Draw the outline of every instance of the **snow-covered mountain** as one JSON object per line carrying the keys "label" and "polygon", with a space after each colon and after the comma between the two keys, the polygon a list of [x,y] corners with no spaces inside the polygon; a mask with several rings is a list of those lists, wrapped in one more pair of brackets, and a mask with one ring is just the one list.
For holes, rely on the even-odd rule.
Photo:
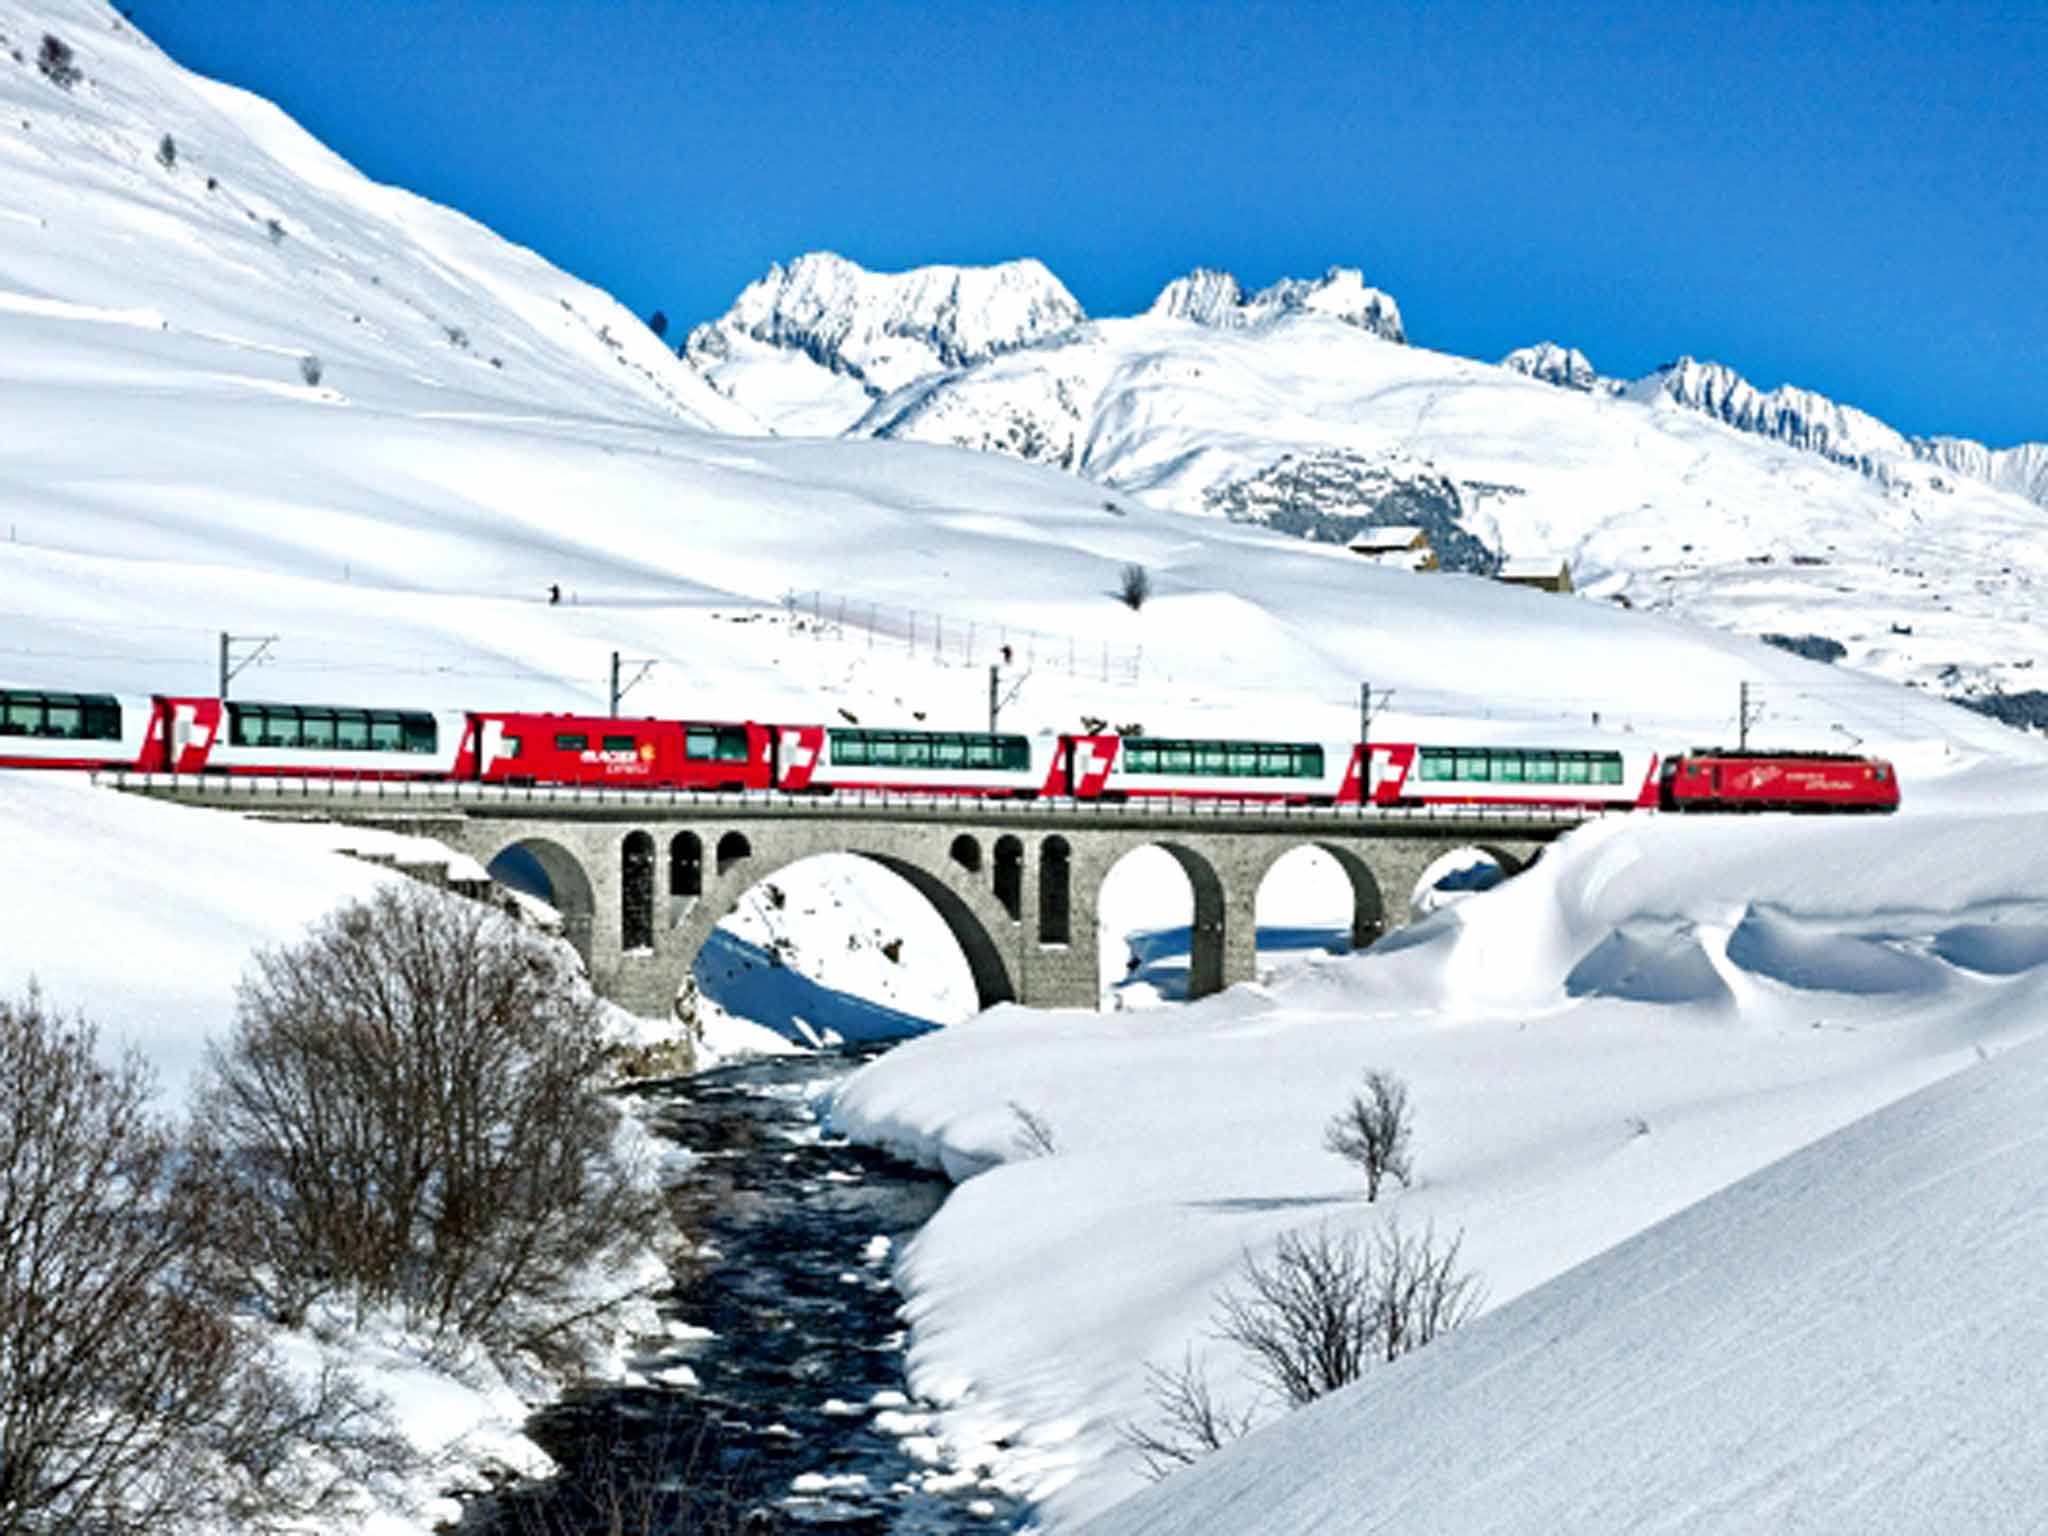
{"label": "snow-covered mountain", "polygon": [[[0,304],[14,330],[15,358],[49,368],[58,338],[102,337],[140,374],[162,364],[201,387],[376,408],[416,406],[433,397],[446,409],[508,404],[740,431],[759,430],[749,415],[712,389],[615,300],[452,211],[361,176],[265,100],[181,70],[110,8],[93,0],[0,1]],[[54,73],[38,67],[49,36],[66,52],[68,68]],[[77,388],[76,372],[57,368],[49,387]]]}
{"label": "snow-covered mountain", "polygon": [[894,274],[872,273],[833,253],[807,253],[746,287],[727,314],[692,330],[683,353],[724,392],[797,432],[837,431],[859,416],[872,398],[937,371],[956,369],[1059,335],[1085,319],[1081,306],[1041,262],[1025,259],[990,267],[931,266]]}
{"label": "snow-covered mountain", "polygon": [[1582,352],[1549,341],[1509,353],[1501,366],[1561,387],[1649,401],[1663,400],[1708,415],[1737,430],[1819,454],[1889,485],[1900,478],[1900,461],[1932,464],[2048,507],[2048,443],[2028,443],[1997,451],[1971,439],[1948,436],[1920,437],[1900,433],[1875,417],[1815,392],[1788,385],[1764,392],[1727,365],[1682,356],[1633,382],[1602,377]]}
{"label": "snow-covered mountain", "polygon": [[1514,350],[1501,359],[1501,366],[1515,372],[1566,388],[1589,392],[1604,384],[1583,352],[1548,341]]}
{"label": "snow-covered mountain", "polygon": [[[1201,268],[1169,284],[1144,315],[1068,323],[1000,352],[932,367],[869,402],[850,426],[841,417],[873,389],[844,378],[829,401],[813,391],[789,414],[758,383],[774,357],[809,380],[836,378],[800,347],[748,337],[747,388],[735,390],[771,427],[958,446],[1054,466],[1163,511],[1217,516],[1338,543],[1370,524],[1422,524],[1449,568],[1488,572],[1502,556],[1564,556],[1593,595],[1769,636],[1947,692],[2032,693],[2030,671],[2048,661],[2048,637],[2033,625],[2032,587],[2048,580],[2048,553],[2039,540],[2048,448],[2033,444],[1995,454],[1963,439],[1912,440],[1868,414],[1796,387],[1760,391],[1727,366],[1683,358],[1633,382],[1602,377],[1583,352],[1547,341],[1490,366],[1408,344],[1395,304],[1346,268],[1313,282],[1284,281],[1250,295],[1232,275]],[[831,321],[809,314],[806,336],[875,328],[864,298]],[[834,259],[841,293],[869,292]],[[1852,621],[1840,612],[1847,597],[1867,615]]]}
{"label": "snow-covered mountain", "polygon": [[1205,326],[1242,329],[1267,326],[1282,315],[1298,312],[1321,313],[1397,343],[1407,340],[1397,305],[1391,296],[1367,285],[1359,269],[1332,267],[1320,280],[1283,279],[1247,297],[1235,276],[1202,267],[1166,285],[1146,314],[1157,318],[1187,320]]}

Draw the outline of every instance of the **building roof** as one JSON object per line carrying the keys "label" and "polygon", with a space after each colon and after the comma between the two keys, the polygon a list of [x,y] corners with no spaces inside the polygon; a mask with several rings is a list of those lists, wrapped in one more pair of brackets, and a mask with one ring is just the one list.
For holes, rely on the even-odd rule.
{"label": "building roof", "polygon": [[1367,528],[1348,542],[1347,548],[1354,550],[1376,551],[1385,550],[1406,550],[1427,543],[1427,531],[1418,526],[1397,525]]}

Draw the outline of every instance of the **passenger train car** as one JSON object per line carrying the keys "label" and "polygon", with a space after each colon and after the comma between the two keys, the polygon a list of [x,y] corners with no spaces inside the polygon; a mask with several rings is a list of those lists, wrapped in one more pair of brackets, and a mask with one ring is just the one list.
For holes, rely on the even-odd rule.
{"label": "passenger train car", "polygon": [[347,778],[808,794],[874,792],[1103,801],[1181,800],[1336,805],[1711,810],[1887,811],[1900,803],[1896,773],[1882,760],[1832,753],[1699,750],[1665,759],[1640,746],[1483,743],[1265,741],[1092,733],[1027,735],[805,724],[638,719],[528,712],[382,709],[0,688],[0,767],[118,768],[152,772],[327,776]]}

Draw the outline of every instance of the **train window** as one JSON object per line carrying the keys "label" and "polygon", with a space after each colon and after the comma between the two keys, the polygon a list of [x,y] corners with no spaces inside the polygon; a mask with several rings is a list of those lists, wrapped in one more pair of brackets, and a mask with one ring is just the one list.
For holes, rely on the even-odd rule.
{"label": "train window", "polygon": [[42,734],[43,705],[39,697],[10,694],[5,697],[4,730],[6,734],[29,736]]}
{"label": "train window", "polygon": [[1559,762],[1556,754],[1548,752],[1525,753],[1526,776],[1529,782],[1556,783],[1559,778]]}
{"label": "train window", "polygon": [[523,738],[516,736],[504,736],[501,740],[498,755],[501,759],[516,759],[522,757],[523,747]]}
{"label": "train window", "polygon": [[[371,751],[402,751],[404,738],[402,723],[398,713],[389,711],[380,711],[371,713],[369,723],[369,743]],[[518,738],[508,738],[508,747]],[[516,755],[508,750],[507,755]]]}
{"label": "train window", "polygon": [[364,711],[345,709],[336,711],[336,747],[341,750],[356,751],[369,750],[368,718]]}
{"label": "train window", "polygon": [[45,734],[55,737],[74,738],[79,735],[82,725],[82,713],[75,702],[52,699],[46,711],[47,728]]}
{"label": "train window", "polygon": [[301,745],[307,748],[332,750],[336,746],[337,724],[334,714],[330,711],[307,711],[301,714]]}
{"label": "train window", "polygon": [[828,735],[828,757],[835,764],[849,766],[865,766],[871,761],[869,738],[865,732],[833,730]]}
{"label": "train window", "polygon": [[716,729],[716,757],[722,761],[747,761],[750,757],[748,733],[744,726],[721,726]]}
{"label": "train window", "polygon": [[1249,776],[1258,774],[1259,754],[1255,744],[1230,744],[1227,752],[1228,772],[1234,776]]}
{"label": "train window", "polygon": [[966,766],[967,756],[967,744],[964,738],[955,734],[938,738],[934,745],[934,765],[943,768],[961,768]]}
{"label": "train window", "polygon": [[411,753],[433,754],[437,749],[438,737],[438,723],[430,713],[406,713],[401,716],[404,734],[404,750]]}
{"label": "train window", "polygon": [[1487,782],[1490,778],[1490,764],[1488,755],[1484,750],[1474,751],[1459,750],[1456,755],[1455,779],[1462,782]]}
{"label": "train window", "polygon": [[1448,780],[1454,776],[1453,756],[1448,750],[1423,748],[1421,752],[1421,757],[1419,777],[1428,780]]}
{"label": "train window", "polygon": [[1523,782],[1525,778],[1523,753],[1511,751],[1496,751],[1491,754],[1493,777],[1496,782]]}
{"label": "train window", "polygon": [[896,739],[897,762],[900,766],[916,768],[928,768],[932,766],[933,744],[930,738],[909,734],[901,734]]}
{"label": "train window", "polygon": [[1604,754],[1595,759],[1597,769],[1596,782],[1619,785],[1623,782],[1623,766],[1621,758],[1618,754]]}
{"label": "train window", "polygon": [[633,751],[636,745],[636,738],[631,735],[607,735],[602,738],[602,747],[607,752]]}
{"label": "train window", "polygon": [[686,756],[696,759],[709,759],[715,757],[716,731],[710,726],[692,726],[686,729]]}
{"label": "train window", "polygon": [[559,751],[571,751],[580,752],[588,748],[588,735],[580,733],[563,733],[555,735],[555,748]]}
{"label": "train window", "polygon": [[1572,784],[1583,784],[1589,782],[1589,763],[1585,756],[1580,754],[1564,755],[1560,762],[1560,782]]}

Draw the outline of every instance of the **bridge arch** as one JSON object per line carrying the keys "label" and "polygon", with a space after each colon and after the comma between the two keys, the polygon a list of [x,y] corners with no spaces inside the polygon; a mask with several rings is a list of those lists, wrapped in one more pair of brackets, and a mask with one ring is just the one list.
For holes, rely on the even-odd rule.
{"label": "bridge arch", "polygon": [[504,839],[496,849],[480,860],[493,879],[515,890],[523,891],[550,903],[562,917],[565,935],[589,971],[592,963],[593,930],[596,917],[595,885],[582,859],[560,842],[544,836],[524,835]]}
{"label": "bridge arch", "polygon": [[1366,948],[1384,933],[1389,924],[1386,893],[1370,862],[1357,847],[1331,840],[1307,839],[1271,852],[1262,861],[1252,881],[1251,897],[1255,923],[1258,897],[1276,868],[1294,855],[1311,849],[1329,857],[1343,876],[1349,893],[1348,929],[1350,947],[1354,950]]}
{"label": "bridge arch", "polygon": [[992,927],[1000,916],[970,881],[956,883],[946,872],[904,856],[838,839],[805,840],[788,846],[750,850],[746,866],[735,878],[723,879],[701,899],[691,904],[678,927],[673,951],[679,987],[714,929],[737,910],[747,892],[789,867],[821,855],[839,853],[862,858],[897,875],[933,908],[964,955],[981,1009],[1017,999],[1019,986]]}
{"label": "bridge arch", "polygon": [[1102,889],[1127,859],[1145,850],[1156,850],[1170,857],[1186,878],[1191,898],[1186,1000],[1192,1001],[1222,990],[1226,976],[1225,928],[1226,896],[1224,881],[1215,863],[1201,848],[1169,836],[1119,839],[1112,854],[1095,875],[1089,905],[1099,927]]}

